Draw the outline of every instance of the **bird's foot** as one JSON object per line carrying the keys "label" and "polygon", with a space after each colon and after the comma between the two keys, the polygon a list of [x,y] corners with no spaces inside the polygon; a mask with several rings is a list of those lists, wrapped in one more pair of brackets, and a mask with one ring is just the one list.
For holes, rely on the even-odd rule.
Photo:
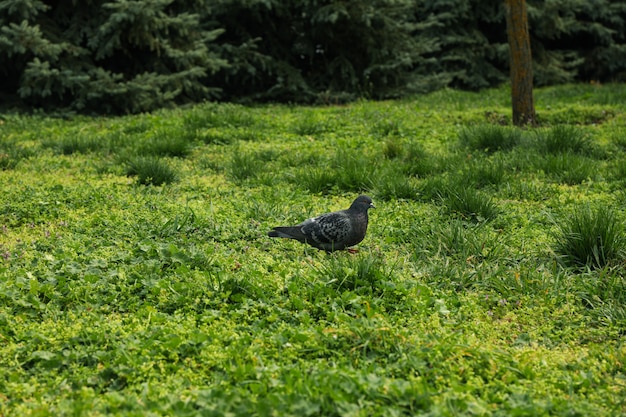
{"label": "bird's foot", "polygon": [[347,249],[348,253],[353,254],[355,254],[359,252],[359,250],[357,249],[356,249],[351,248]]}

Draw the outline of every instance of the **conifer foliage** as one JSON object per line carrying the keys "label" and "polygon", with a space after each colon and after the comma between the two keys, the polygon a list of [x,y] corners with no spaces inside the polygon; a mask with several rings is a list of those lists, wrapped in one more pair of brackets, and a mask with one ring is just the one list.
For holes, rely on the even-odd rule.
{"label": "conifer foliage", "polygon": [[135,112],[147,110],[186,100],[199,100],[210,95],[213,90],[203,83],[205,77],[225,65],[225,61],[209,51],[209,47],[222,30],[205,30],[201,27],[200,10],[196,10],[195,1],[149,0],[139,1],[127,0],[105,1],[101,0],[44,2],[40,0],[5,0],[0,2],[0,59],[11,64],[2,65],[0,87],[4,94],[16,94],[29,106],[49,108],[62,107],[81,111],[85,110],[101,112]]}

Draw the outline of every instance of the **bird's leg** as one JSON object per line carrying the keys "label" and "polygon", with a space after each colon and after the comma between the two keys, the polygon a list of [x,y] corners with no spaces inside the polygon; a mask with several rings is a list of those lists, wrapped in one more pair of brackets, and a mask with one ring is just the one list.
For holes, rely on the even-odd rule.
{"label": "bird's leg", "polygon": [[349,248],[347,249],[348,253],[353,254],[355,254],[359,252],[359,250],[357,249],[351,248]]}

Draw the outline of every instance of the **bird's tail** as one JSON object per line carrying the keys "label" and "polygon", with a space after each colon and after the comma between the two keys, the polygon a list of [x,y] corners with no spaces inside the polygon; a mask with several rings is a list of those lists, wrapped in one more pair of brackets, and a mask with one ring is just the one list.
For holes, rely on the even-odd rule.
{"label": "bird's tail", "polygon": [[268,236],[271,237],[276,237],[294,239],[298,239],[297,233],[294,233],[294,228],[290,227],[276,227],[274,228],[268,232]]}

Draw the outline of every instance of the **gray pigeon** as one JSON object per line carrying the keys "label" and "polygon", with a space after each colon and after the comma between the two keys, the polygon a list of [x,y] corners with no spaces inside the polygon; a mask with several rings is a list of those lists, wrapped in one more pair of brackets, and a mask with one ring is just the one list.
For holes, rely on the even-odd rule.
{"label": "gray pigeon", "polygon": [[276,227],[268,232],[268,236],[294,239],[320,249],[330,252],[347,248],[360,243],[365,237],[368,224],[368,209],[375,207],[370,196],[361,195],[354,200],[349,209],[324,214],[307,220],[294,226]]}

